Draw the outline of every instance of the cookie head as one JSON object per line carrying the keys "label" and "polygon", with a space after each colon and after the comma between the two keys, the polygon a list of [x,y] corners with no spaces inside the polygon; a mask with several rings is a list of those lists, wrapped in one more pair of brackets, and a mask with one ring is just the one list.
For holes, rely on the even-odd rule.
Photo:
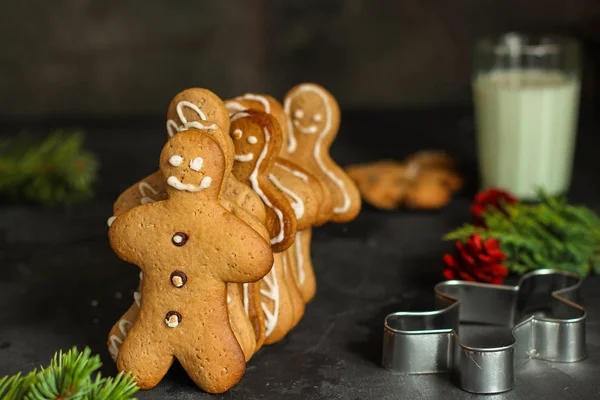
{"label": "cookie head", "polygon": [[284,105],[284,109],[288,119],[288,132],[289,136],[287,146],[287,152],[294,152],[297,146],[308,147],[314,147],[317,139],[326,140],[330,143],[332,142],[339,126],[339,108],[333,96],[323,88],[315,84],[302,84],[292,89],[286,96]]}
{"label": "cookie head", "polygon": [[254,173],[258,176],[262,175],[265,171],[269,170],[273,163],[273,155],[277,154],[281,146],[281,133],[277,121],[271,116],[263,112],[252,110],[237,112],[231,118],[230,135],[234,145],[235,151],[235,162],[233,171],[236,178],[241,181],[247,180]]}
{"label": "cookie head", "polygon": [[211,198],[216,198],[220,191],[225,171],[225,161],[222,149],[216,141],[207,133],[196,129],[190,129],[171,137],[161,152],[160,161],[160,169],[164,176],[169,197],[180,195],[201,194]]}
{"label": "cookie head", "polygon": [[248,93],[225,101],[225,105],[230,116],[241,111],[252,110],[261,111],[274,116],[280,126],[284,143],[287,143],[288,127],[287,117],[284,111],[281,103],[271,96],[264,94]]}
{"label": "cookie head", "polygon": [[201,129],[207,129],[214,124],[221,128],[226,133],[229,128],[229,116],[222,100],[215,94],[208,89],[196,88],[190,88],[181,92],[174,97],[169,106],[167,114],[167,131],[169,136],[173,136],[177,132],[192,128]]}

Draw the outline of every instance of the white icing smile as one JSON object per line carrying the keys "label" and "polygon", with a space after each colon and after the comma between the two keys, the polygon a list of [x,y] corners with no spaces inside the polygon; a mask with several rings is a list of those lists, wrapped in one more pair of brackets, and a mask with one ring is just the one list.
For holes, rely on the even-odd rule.
{"label": "white icing smile", "polygon": [[235,156],[235,161],[246,162],[253,160],[254,156],[252,153],[248,153],[246,154],[238,155],[237,153]]}
{"label": "white icing smile", "polygon": [[298,120],[294,119],[293,122],[295,128],[301,132],[305,134],[313,134],[317,132],[319,128],[315,125],[311,125],[306,127],[301,124]]}
{"label": "white icing smile", "polygon": [[167,179],[167,183],[174,188],[178,190],[193,192],[199,192],[207,188],[209,188],[213,178],[207,176],[202,179],[200,185],[186,184],[182,183],[176,176],[171,176]]}

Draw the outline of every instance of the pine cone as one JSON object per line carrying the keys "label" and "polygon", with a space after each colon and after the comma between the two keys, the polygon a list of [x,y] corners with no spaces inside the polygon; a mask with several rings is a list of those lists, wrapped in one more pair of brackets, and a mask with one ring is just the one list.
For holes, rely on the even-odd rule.
{"label": "pine cone", "polygon": [[496,238],[490,238],[485,241],[482,240],[479,234],[475,233],[469,237],[466,243],[456,242],[457,255],[444,254],[444,260],[446,267],[442,270],[446,279],[451,280],[456,279],[470,281],[476,281],[497,284],[502,284],[508,274],[508,269],[501,264],[507,257],[499,247],[500,243]]}

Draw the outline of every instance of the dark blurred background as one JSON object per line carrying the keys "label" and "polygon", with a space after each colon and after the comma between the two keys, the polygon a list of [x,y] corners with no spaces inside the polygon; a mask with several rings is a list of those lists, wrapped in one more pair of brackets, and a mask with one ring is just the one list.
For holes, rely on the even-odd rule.
{"label": "dark blurred background", "polygon": [[0,15],[0,118],[7,120],[36,118],[97,117],[140,115],[163,115],[172,96],[184,88],[198,86],[210,88],[224,98],[250,91],[270,93],[280,98],[293,85],[302,81],[316,81],[334,93],[344,108],[371,108],[436,107],[442,105],[468,105],[470,101],[470,53],[472,42],[479,36],[510,30],[559,32],[572,34],[583,41],[586,57],[583,82],[583,99],[597,106],[598,74],[600,59],[600,0],[418,0],[380,1],[350,0],[306,0],[146,1],[38,0],[3,2]]}

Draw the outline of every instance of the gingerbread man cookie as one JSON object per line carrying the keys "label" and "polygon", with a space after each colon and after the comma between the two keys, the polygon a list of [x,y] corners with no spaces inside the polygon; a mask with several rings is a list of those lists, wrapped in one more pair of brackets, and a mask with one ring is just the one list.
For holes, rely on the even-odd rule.
{"label": "gingerbread man cookie", "polygon": [[285,97],[284,104],[284,110],[288,118],[288,138],[283,156],[307,170],[325,184],[333,200],[333,208],[330,215],[324,216],[335,222],[344,222],[354,219],[360,211],[361,201],[360,195],[354,183],[345,173],[331,158],[329,154],[329,149],[337,134],[340,121],[340,113],[338,104],[334,97],[321,86],[310,83],[305,83],[292,88]]}
{"label": "gingerbread man cookie", "polygon": [[[249,215],[242,219],[261,232],[262,227],[252,223],[249,218],[254,217],[258,220],[264,220],[265,212],[261,199],[250,188],[236,180],[231,173],[234,154],[233,144],[228,134],[229,122],[227,111],[221,99],[208,89],[193,88],[185,90],[174,97],[170,104],[167,115],[167,130],[169,138],[177,133],[191,128],[202,129],[210,134],[220,145],[225,155],[227,175],[221,195],[222,201],[228,200],[239,207],[233,208],[247,210]],[[239,290],[229,285],[232,291],[229,304],[231,323],[243,349],[247,359],[263,345],[265,333],[263,313],[253,312],[260,299],[258,292],[258,284],[243,284],[242,293],[251,295],[242,297]],[[158,171],[126,190],[117,200],[114,207],[114,215],[116,216],[140,204],[145,204],[166,198],[166,190],[162,173]],[[109,350],[115,359],[120,344],[126,335],[126,331],[120,328],[128,322],[135,320],[139,307],[134,303],[121,320],[116,323],[109,336]],[[255,330],[256,343],[249,339],[253,334],[245,329],[250,322]],[[243,308],[251,314],[243,316],[239,313],[241,302],[245,302]],[[208,121],[207,116],[216,120]],[[241,214],[232,210],[236,215]]]}
{"label": "gingerbread man cookie", "polygon": [[[332,207],[332,199],[324,184],[307,171],[288,160],[277,158],[269,178],[285,194],[295,211],[297,222],[297,230],[294,243],[286,252],[287,265],[295,274],[296,284],[305,302],[307,302],[313,297],[316,290],[316,282],[310,256],[310,232],[301,232],[309,228],[323,224],[329,217]],[[251,93],[230,100],[226,100],[225,104],[231,116],[236,112],[252,109],[265,112],[274,116],[280,124],[283,139],[283,143],[287,143],[288,119],[281,104],[271,96]],[[279,156],[286,152],[285,146],[281,146]]]}
{"label": "gingerbread man cookie", "polygon": [[[294,280],[293,274],[284,255],[279,253],[278,243],[288,243],[294,240],[296,220],[295,211],[272,178],[271,171],[281,143],[281,131],[275,118],[265,113],[252,110],[235,113],[231,118],[232,123],[230,130],[236,152],[233,172],[235,177],[249,186],[260,196],[268,210],[266,226],[271,226],[271,231],[278,234],[271,241],[275,255],[275,263],[271,272],[263,279],[261,291],[263,298],[262,304],[265,315],[266,331],[266,344],[271,344],[281,339],[302,317],[304,310],[304,303]],[[273,227],[273,222],[269,223],[269,214],[272,221],[276,221],[280,227]],[[286,225],[293,222],[293,229],[286,229]]]}
{"label": "gingerbread man cookie", "polygon": [[453,193],[460,189],[463,183],[462,179],[455,170],[455,163],[453,159],[443,152],[423,151],[407,157],[403,162],[384,160],[376,162],[351,166],[347,169],[349,176],[356,182],[365,201],[377,208],[391,210],[403,205],[411,209],[438,209],[450,202]]}
{"label": "gingerbread man cookie", "polygon": [[136,207],[118,216],[112,223],[109,232],[111,246],[119,257],[140,267],[143,273],[140,289],[141,301],[139,314],[122,343],[117,358],[117,366],[120,371],[132,371],[140,387],[146,389],[155,386],[163,377],[176,357],[193,381],[200,387],[210,393],[222,393],[239,381],[245,370],[244,355],[230,327],[227,305],[227,283],[241,283],[259,280],[270,270],[273,260],[270,245],[252,228],[224,208],[218,201],[226,171],[225,157],[220,145],[210,136],[198,130],[189,130],[175,135],[168,141],[161,154],[160,167],[166,180],[168,199]]}

